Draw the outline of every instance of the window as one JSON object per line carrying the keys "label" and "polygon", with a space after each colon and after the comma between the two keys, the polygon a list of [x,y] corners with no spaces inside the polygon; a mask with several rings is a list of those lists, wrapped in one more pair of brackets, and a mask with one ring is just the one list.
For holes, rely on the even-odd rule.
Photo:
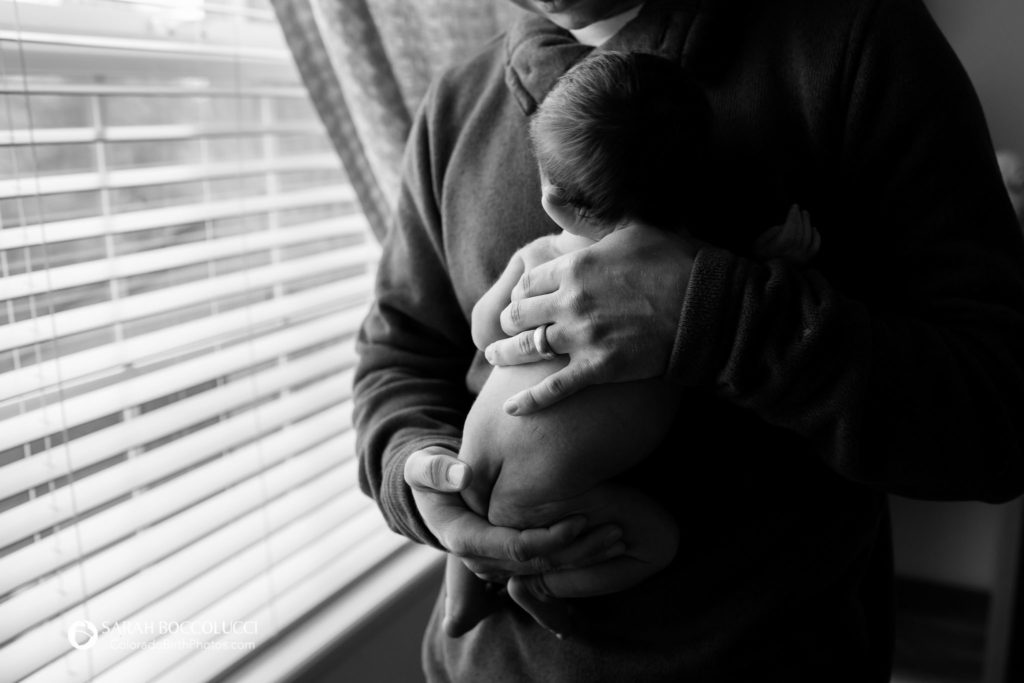
{"label": "window", "polygon": [[354,333],[366,310],[376,251],[351,189],[301,86],[269,7],[261,0],[0,0],[0,655],[4,678],[47,681],[205,680],[222,672],[303,620],[310,611],[403,548],[356,486],[349,404]]}

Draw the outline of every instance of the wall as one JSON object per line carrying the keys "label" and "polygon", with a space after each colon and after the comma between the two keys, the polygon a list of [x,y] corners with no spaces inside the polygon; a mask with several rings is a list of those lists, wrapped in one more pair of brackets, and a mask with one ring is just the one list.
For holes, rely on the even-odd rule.
{"label": "wall", "polygon": [[896,572],[899,576],[953,585],[965,588],[986,591],[992,587],[996,578],[997,548],[1003,508],[977,503],[940,503],[916,501],[893,497],[892,504]]}
{"label": "wall", "polygon": [[[980,96],[996,148],[1011,148],[1024,155],[1024,0],[928,0],[926,4],[962,61]],[[971,503],[929,503],[893,498],[893,509],[897,572],[903,576],[942,582],[983,590],[991,587],[995,578],[998,535],[1005,508]]]}
{"label": "wall", "polygon": [[428,619],[438,594],[442,576],[440,567],[422,578],[409,590],[352,637],[290,683],[423,683],[424,679],[421,666],[420,647]]}
{"label": "wall", "polygon": [[1017,0],[927,0],[927,4],[940,27],[956,51],[968,72],[982,101],[996,148],[1009,147],[1024,155],[1024,2]]}

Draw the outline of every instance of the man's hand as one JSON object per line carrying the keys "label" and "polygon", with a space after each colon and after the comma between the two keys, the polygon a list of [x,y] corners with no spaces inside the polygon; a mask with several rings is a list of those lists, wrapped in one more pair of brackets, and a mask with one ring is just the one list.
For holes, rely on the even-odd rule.
{"label": "man's hand", "polygon": [[510,338],[492,343],[486,351],[486,358],[494,365],[512,365],[535,362],[540,359],[533,343],[534,328],[548,323],[547,340],[554,353],[570,355],[571,363],[536,385],[508,399],[504,409],[515,416],[538,411],[592,384],[659,378],[667,368],[698,243],[660,228],[636,224],[617,230],[590,247],[564,255],[524,273],[512,294],[512,303],[501,313],[501,325]]}
{"label": "man's hand", "polygon": [[549,527],[521,530],[494,526],[467,507],[459,492],[468,486],[472,472],[467,464],[457,459],[456,454],[443,447],[431,447],[412,453],[406,463],[404,473],[424,522],[445,549],[459,557],[470,570],[485,580],[499,581],[515,575],[535,574],[555,569],[588,566],[622,554],[626,549],[620,541],[623,532],[614,525],[605,525],[585,530],[588,521],[579,515],[563,519]]}
{"label": "man's hand", "polygon": [[773,227],[764,232],[754,243],[753,251],[756,258],[766,260],[773,258],[781,258],[793,264],[800,265],[806,264],[816,255],[820,248],[820,235],[811,222],[808,212],[793,203],[784,223]]}

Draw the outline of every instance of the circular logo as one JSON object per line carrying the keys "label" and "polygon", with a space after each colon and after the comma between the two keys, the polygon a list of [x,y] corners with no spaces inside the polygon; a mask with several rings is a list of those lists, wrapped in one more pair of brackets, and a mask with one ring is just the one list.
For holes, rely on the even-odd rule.
{"label": "circular logo", "polygon": [[98,629],[92,622],[85,620],[81,620],[72,623],[68,628],[67,633],[67,637],[70,644],[73,648],[81,650],[90,648],[94,645],[98,637]]}

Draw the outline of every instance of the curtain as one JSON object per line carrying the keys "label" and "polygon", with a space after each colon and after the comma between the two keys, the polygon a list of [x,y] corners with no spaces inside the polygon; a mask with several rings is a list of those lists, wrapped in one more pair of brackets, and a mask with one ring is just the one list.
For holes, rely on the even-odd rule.
{"label": "curtain", "polygon": [[272,0],[273,7],[315,106],[348,173],[376,237],[383,237],[399,190],[401,157],[414,112],[433,75],[442,67],[462,57],[501,31],[520,11],[508,0]]}

